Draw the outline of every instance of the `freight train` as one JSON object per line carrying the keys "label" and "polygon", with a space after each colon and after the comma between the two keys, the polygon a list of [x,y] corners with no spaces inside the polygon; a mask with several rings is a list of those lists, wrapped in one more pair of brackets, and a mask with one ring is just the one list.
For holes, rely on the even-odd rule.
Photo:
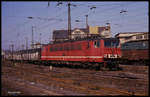
{"label": "freight train", "polygon": [[105,67],[105,68],[114,69],[119,69],[118,63],[119,64],[129,64],[133,63],[143,65],[148,65],[149,63],[149,53],[148,40],[137,41],[133,41],[127,42],[123,44],[120,47],[119,40],[115,38],[103,38],[97,37],[99,38],[82,39],[76,40],[71,40],[43,45],[42,48],[23,50],[18,51],[8,54],[10,55],[4,56],[8,59],[15,61],[23,61],[35,63],[43,64],[52,64],[56,66],[64,66],[77,67],[90,68],[94,68],[99,69]]}
{"label": "freight train", "polygon": [[103,67],[111,69],[118,69],[119,67],[117,63],[116,64],[117,60],[121,58],[121,53],[119,45],[119,40],[115,38],[104,38],[99,37],[95,38],[74,40],[71,40],[55,43],[44,45],[43,45],[41,49],[27,50],[18,51],[13,53],[13,57],[11,57],[9,58],[15,61],[17,61],[23,60],[24,61],[37,62],[51,64],[59,65],[61,66],[63,64],[70,66],[77,67],[90,68],[94,68],[99,69]]}

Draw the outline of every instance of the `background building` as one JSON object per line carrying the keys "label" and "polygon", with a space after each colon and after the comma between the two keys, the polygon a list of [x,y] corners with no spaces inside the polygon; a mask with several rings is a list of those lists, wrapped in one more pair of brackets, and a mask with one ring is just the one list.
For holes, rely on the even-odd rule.
{"label": "background building", "polygon": [[98,35],[102,37],[108,38],[112,37],[111,33],[111,29],[110,26],[93,26],[95,27],[89,26],[89,35],[91,36],[96,35],[97,36]]}
{"label": "background building", "polygon": [[75,28],[71,33],[71,39],[73,39],[84,38],[88,36],[89,30],[88,28]]}
{"label": "background building", "polygon": [[148,40],[149,39],[148,34],[148,32],[122,32],[115,35],[115,37],[116,37],[120,40],[120,44],[122,44],[129,41],[142,40]]}
{"label": "background building", "polygon": [[[76,28],[72,30],[71,31],[71,39],[75,39],[88,37],[93,36],[100,36],[105,38],[109,38],[112,37],[111,33],[111,29],[110,25],[105,25],[107,26],[89,26],[86,28]],[[68,40],[68,30],[54,30],[53,33],[53,41],[57,42],[55,41],[61,41]]]}
{"label": "background building", "polygon": [[53,33],[53,38],[52,36],[53,40],[54,41],[61,41],[68,40],[69,35],[68,34],[68,30],[54,30]]}
{"label": "background building", "polygon": [[42,45],[44,44],[36,43],[32,45],[31,44],[31,48],[35,49],[38,48],[42,48]]}

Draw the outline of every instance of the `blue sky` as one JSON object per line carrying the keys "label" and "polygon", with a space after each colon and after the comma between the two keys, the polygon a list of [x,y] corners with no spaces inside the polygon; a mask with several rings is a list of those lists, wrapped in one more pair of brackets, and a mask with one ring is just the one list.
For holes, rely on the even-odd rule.
{"label": "blue sky", "polygon": [[[15,44],[15,49],[21,49],[20,45],[24,44],[25,46],[25,38],[28,37],[28,42],[29,46],[31,44],[31,40],[32,26],[34,26],[34,42],[38,42],[40,38],[40,32],[41,34],[41,41],[45,44],[52,40],[52,34],[53,30],[63,29],[67,29],[68,18],[67,9],[67,2],[63,2],[63,4],[59,6],[56,6],[58,2],[50,2],[50,6],[48,8],[48,2],[14,2],[8,1],[10,2],[2,2],[2,34],[2,49],[9,49],[9,45],[12,43]],[[72,29],[77,28],[85,28],[86,24],[85,23],[85,15],[87,14],[89,15],[88,20],[90,22],[88,22],[90,26],[105,26],[105,22],[110,22],[111,26],[111,31],[113,36],[118,33],[123,32],[148,32],[148,11],[149,13],[148,6],[148,2],[116,2],[76,2],[78,1],[70,3],[77,5],[76,7],[72,6],[71,7],[71,17]],[[36,18],[32,19],[26,18],[31,16],[34,17],[39,17],[43,19],[40,19]],[[126,10],[128,12],[121,13],[119,12],[122,10]],[[91,10],[89,9],[93,6],[97,7],[96,8]],[[78,18],[81,22],[75,22]],[[46,20],[49,19],[51,20]],[[62,21],[59,20],[61,19]]]}

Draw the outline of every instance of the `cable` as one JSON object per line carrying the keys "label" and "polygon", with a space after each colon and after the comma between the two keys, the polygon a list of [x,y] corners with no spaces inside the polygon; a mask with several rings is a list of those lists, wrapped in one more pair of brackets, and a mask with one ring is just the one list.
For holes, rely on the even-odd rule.
{"label": "cable", "polygon": [[[40,29],[44,27],[46,27],[52,23],[49,24],[49,23],[37,29]],[[60,14],[55,17],[57,17],[62,16]],[[63,15],[65,11],[66,13],[67,11],[66,9],[64,12],[63,10]],[[59,22],[65,21],[64,20],[63,18],[62,21]],[[53,25],[58,24],[56,23],[54,24],[53,22]],[[75,8],[72,9],[72,10],[73,11]]]}
{"label": "cable", "polygon": [[[109,19],[109,20],[112,19],[112,17],[110,18]],[[118,16],[116,19],[118,20]],[[113,15],[113,16],[115,16],[117,15]],[[113,18],[113,19],[114,21],[114,17]],[[111,16],[112,16],[112,15],[111,15]]]}
{"label": "cable", "polygon": [[[23,25],[27,24],[28,23],[32,21],[31,20],[27,21],[26,21],[20,24],[15,25],[18,27],[11,29],[10,28],[11,32],[15,32],[16,30],[16,29],[23,27]],[[21,26],[22,27],[20,27],[20,26]]]}

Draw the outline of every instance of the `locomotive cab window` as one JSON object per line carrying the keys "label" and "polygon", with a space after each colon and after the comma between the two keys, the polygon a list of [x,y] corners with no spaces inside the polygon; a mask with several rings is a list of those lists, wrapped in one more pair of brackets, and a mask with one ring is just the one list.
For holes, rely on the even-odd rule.
{"label": "locomotive cab window", "polygon": [[90,48],[90,44],[91,43],[87,42],[87,48]]}
{"label": "locomotive cab window", "polygon": [[63,45],[60,45],[59,47],[59,51],[63,51]]}
{"label": "locomotive cab window", "polygon": [[42,51],[45,51],[45,47],[44,48],[43,46]]}
{"label": "locomotive cab window", "polygon": [[50,47],[50,51],[53,51],[52,47]]}
{"label": "locomotive cab window", "polygon": [[94,41],[94,46],[95,48],[99,48],[100,46],[100,41],[98,40],[96,41]]}
{"label": "locomotive cab window", "polygon": [[48,52],[48,48],[46,48],[46,52]]}
{"label": "locomotive cab window", "polygon": [[81,45],[79,43],[77,46],[77,50],[81,50]]}
{"label": "locomotive cab window", "polygon": [[109,48],[113,47],[117,48],[119,45],[119,41],[115,40],[105,40],[104,42],[104,46]]}

